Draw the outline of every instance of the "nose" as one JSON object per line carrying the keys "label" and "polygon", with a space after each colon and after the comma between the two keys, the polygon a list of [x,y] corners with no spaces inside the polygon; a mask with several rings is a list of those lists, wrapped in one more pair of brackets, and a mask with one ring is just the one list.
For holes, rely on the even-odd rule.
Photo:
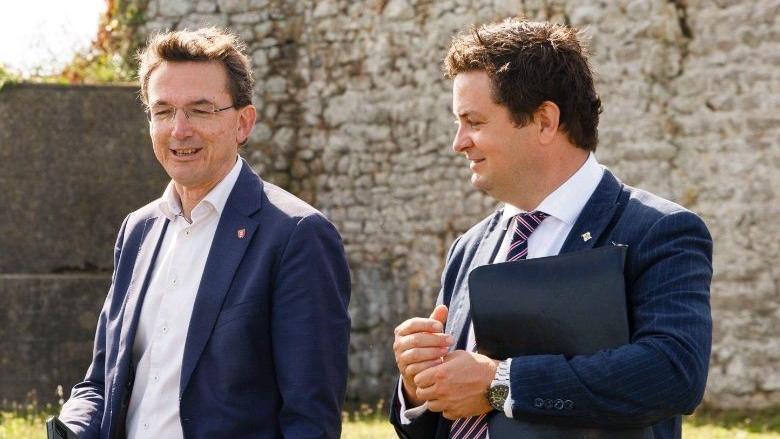
{"label": "nose", "polygon": [[457,153],[462,153],[468,148],[472,147],[473,143],[471,138],[464,124],[459,124],[457,131],[453,140],[452,146],[452,150]]}
{"label": "nose", "polygon": [[184,110],[176,110],[173,117],[173,120],[171,121],[172,127],[171,135],[175,138],[182,139],[186,138],[190,136],[192,132],[192,126],[190,121],[186,114]]}

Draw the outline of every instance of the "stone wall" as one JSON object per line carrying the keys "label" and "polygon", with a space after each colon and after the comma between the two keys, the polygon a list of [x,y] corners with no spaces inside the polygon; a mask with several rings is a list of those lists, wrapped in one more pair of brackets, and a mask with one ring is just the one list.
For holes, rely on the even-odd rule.
{"label": "stone wall", "polygon": [[43,85],[5,86],[0,92],[0,204],[4,212],[0,216],[0,405],[34,399],[43,402],[57,402],[56,388],[61,384],[66,398],[71,386],[82,379],[89,365],[96,321],[111,281],[113,247],[118,229],[125,215],[161,193],[167,179],[153,156],[145,119],[134,87],[70,87]]}
{"label": "stone wall", "polygon": [[780,404],[780,340],[773,329],[779,325],[780,227],[777,190],[780,186],[780,117],[777,113],[780,93],[780,1],[648,0],[593,2],[554,0],[371,0],[358,2],[331,0],[220,0],[214,1],[150,0],[144,32],[212,24],[230,27],[248,42],[258,78],[255,96],[260,116],[247,154],[264,175],[314,203],[336,222],[345,238],[354,280],[350,398],[387,396],[395,373],[391,352],[392,328],[407,316],[428,314],[436,295],[444,256],[453,238],[490,212],[495,204],[469,187],[467,162],[451,152],[450,83],[440,76],[440,63],[452,34],[467,25],[519,14],[567,23],[583,28],[590,38],[599,90],[605,104],[598,158],[629,184],[640,186],[685,205],[703,216],[716,239],[713,292],[714,348],[706,402],[719,407],[761,407]]}
{"label": "stone wall", "polygon": [[[143,33],[210,24],[230,27],[248,42],[258,81],[254,97],[260,116],[245,154],[265,178],[284,186],[321,208],[338,226],[345,239],[353,276],[351,374],[349,398],[363,401],[388,396],[396,373],[391,353],[392,328],[408,316],[429,314],[437,291],[444,257],[453,238],[493,210],[495,203],[471,189],[466,161],[451,152],[450,83],[440,77],[440,63],[452,34],[467,25],[522,13],[532,18],[559,21],[585,28],[592,41],[593,63],[599,74],[598,88],[605,104],[598,158],[629,184],[640,186],[685,205],[703,216],[715,238],[715,277],[712,290],[714,344],[706,402],[719,408],[780,406],[780,343],[774,329],[780,324],[779,287],[780,223],[777,191],[780,186],[780,117],[777,113],[780,93],[780,0],[731,1],[715,0],[648,0],[597,2],[553,0],[368,0],[359,2],[330,0],[149,0]],[[21,288],[0,274],[0,299]],[[18,158],[11,167],[2,156],[0,178],[27,162]],[[67,267],[87,267],[88,257],[71,258],[64,252]],[[42,342],[38,326],[30,323],[29,343]],[[0,241],[0,262],[7,264],[6,250],[12,241]],[[0,378],[4,377],[9,357],[3,344]],[[38,288],[39,296],[62,297],[55,289]],[[116,160],[108,169],[122,169],[115,150],[105,158]],[[57,203],[50,225],[68,209]],[[25,138],[21,131],[0,143],[3,155],[9,139]],[[106,221],[112,234],[119,217]],[[157,194],[163,183],[154,183],[150,196]],[[118,211],[124,212],[141,203],[134,202]],[[9,180],[0,180],[3,196]],[[0,125],[6,116],[0,103]],[[66,191],[53,198],[68,200]],[[85,315],[84,326],[95,325]],[[71,309],[87,310],[74,302]]]}

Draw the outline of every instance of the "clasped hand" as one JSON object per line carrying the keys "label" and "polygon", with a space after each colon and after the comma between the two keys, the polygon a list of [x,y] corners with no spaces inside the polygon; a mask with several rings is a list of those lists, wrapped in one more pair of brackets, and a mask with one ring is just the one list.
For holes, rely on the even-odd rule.
{"label": "clasped hand", "polygon": [[440,412],[446,419],[455,419],[482,414],[492,410],[486,398],[486,391],[495,376],[497,362],[481,354],[459,350],[449,352],[449,348],[454,342],[453,337],[443,332],[447,316],[447,307],[439,304],[429,318],[412,318],[400,324],[395,330],[395,338],[393,346],[396,362],[400,371],[407,405],[411,407],[420,405],[426,402],[429,410]]}

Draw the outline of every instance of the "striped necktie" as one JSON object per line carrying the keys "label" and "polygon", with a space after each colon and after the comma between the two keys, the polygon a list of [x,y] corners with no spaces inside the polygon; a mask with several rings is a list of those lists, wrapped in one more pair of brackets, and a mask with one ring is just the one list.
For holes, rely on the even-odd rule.
{"label": "striped necktie", "polygon": [[[533,232],[549,214],[539,211],[535,211],[528,213],[521,213],[515,216],[512,239],[510,245],[507,255],[506,261],[514,261],[527,258],[528,248],[527,243],[528,239]],[[487,413],[480,415],[467,418],[461,418],[453,421],[450,430],[449,439],[483,439],[487,437],[488,428]]]}
{"label": "striped necktie", "polygon": [[549,214],[539,211],[534,211],[529,213],[522,213],[515,215],[514,220],[513,235],[509,250],[507,254],[506,261],[514,261],[526,258],[528,251],[528,247],[527,243],[528,239],[533,232]]}
{"label": "striped necktie", "polygon": [[480,415],[467,418],[460,418],[453,421],[450,430],[449,439],[483,439],[487,437],[488,428],[487,413]]}

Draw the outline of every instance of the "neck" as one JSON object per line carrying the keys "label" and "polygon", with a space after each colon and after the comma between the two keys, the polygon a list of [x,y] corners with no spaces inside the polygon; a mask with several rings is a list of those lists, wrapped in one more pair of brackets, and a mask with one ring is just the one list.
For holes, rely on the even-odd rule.
{"label": "neck", "polygon": [[191,222],[191,212],[215,186],[225,178],[230,172],[235,164],[234,162],[213,179],[205,183],[194,185],[187,185],[174,181],[174,187],[179,197],[181,204],[182,214],[188,222]]}
{"label": "neck", "polygon": [[191,222],[191,213],[194,208],[216,185],[216,183],[209,186],[203,186],[195,188],[182,186],[174,182],[176,190],[181,202],[182,214],[188,222]]}
{"label": "neck", "polygon": [[589,152],[575,147],[576,151],[562,151],[546,159],[547,163],[539,167],[537,173],[517,185],[521,190],[504,200],[500,200],[530,212],[536,209],[544,199],[557,189],[577,172],[587,160],[589,156]]}

